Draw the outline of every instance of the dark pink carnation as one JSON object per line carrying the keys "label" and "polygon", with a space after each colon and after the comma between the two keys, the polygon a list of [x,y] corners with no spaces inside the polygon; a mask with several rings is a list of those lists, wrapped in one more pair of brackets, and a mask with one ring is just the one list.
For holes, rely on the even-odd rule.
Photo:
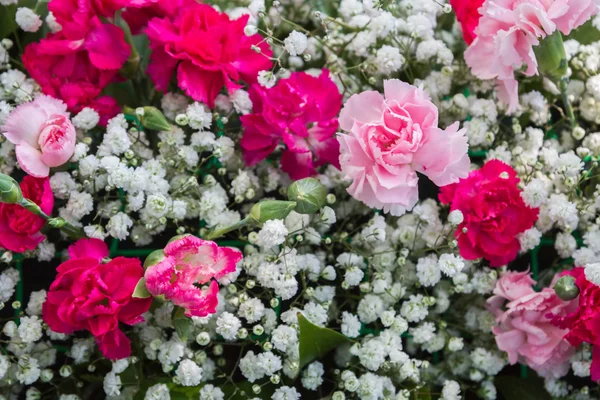
{"label": "dark pink carnation", "polygon": [[450,4],[455,12],[457,20],[461,25],[464,40],[467,44],[471,44],[476,37],[475,30],[478,26],[481,15],[478,10],[483,4],[485,0],[450,0]]}
{"label": "dark pink carnation", "polygon": [[593,347],[592,353],[591,376],[592,380],[596,381],[600,380],[600,287],[587,280],[583,267],[577,267],[565,272],[560,275],[569,275],[575,277],[575,283],[579,289],[580,293],[577,299],[573,300],[577,306],[576,310],[565,316],[558,314],[552,316],[552,323],[558,327],[569,331],[564,337],[570,344],[576,347],[584,343],[590,343]]}
{"label": "dark pink carnation", "polygon": [[[32,213],[19,205],[13,204],[0,204],[0,247],[19,253],[29,250],[35,249],[39,243],[43,241],[45,237],[40,231],[46,223],[45,219]],[[48,178],[37,178],[30,176],[25,176],[21,182],[20,186],[23,196],[37,204],[44,213],[51,215],[54,203],[54,199]]]}
{"label": "dark pink carnation", "polygon": [[121,359],[131,355],[130,341],[119,328],[119,322],[132,326],[143,321],[142,314],[149,310],[153,298],[132,298],[135,286],[142,277],[144,272],[139,259],[119,257],[107,263],[102,263],[100,256],[108,256],[108,250],[105,244],[96,238],[78,242],[69,248],[69,254],[74,258],[63,263],[57,269],[57,277],[50,287],[46,301],[43,306],[43,319],[53,331],[69,334],[79,330],[87,330],[93,334],[103,355],[110,359]]}
{"label": "dark pink carnation", "polygon": [[493,295],[488,301],[488,308],[496,317],[496,325],[493,330],[498,348],[507,353],[511,364],[521,361],[533,369],[541,376],[555,379],[566,375],[570,367],[569,360],[576,349],[563,339],[567,331],[551,325],[551,314],[565,316],[573,307],[573,303],[562,301],[550,286],[537,293],[533,288],[535,284],[527,272],[512,272],[508,271],[497,282]]}
{"label": "dark pink carnation", "polygon": [[147,26],[149,21],[156,17],[161,18],[168,17],[172,17],[176,14],[178,9],[192,5],[197,4],[197,0],[133,0],[127,5],[127,9],[123,11],[122,16],[129,26],[133,34],[138,34],[143,32]]}
{"label": "dark pink carnation", "polygon": [[[149,38],[152,51],[148,73],[154,82],[158,90],[167,91],[173,75],[176,71],[178,86],[194,99],[213,107],[215,98],[224,86],[230,91],[240,88],[240,81],[251,83],[256,82],[258,71],[270,69],[272,64],[269,58],[272,53],[268,45],[259,34],[247,36],[243,33],[249,17],[245,15],[232,21],[227,14],[216,11],[213,7],[205,4],[188,4],[177,9],[177,13],[173,16],[152,19],[149,23],[146,32]],[[251,46],[257,46],[263,54],[256,53]]]}
{"label": "dark pink carnation", "polygon": [[[63,100],[72,112],[77,113],[85,107],[94,108],[101,116],[101,124],[117,113],[116,101],[107,100],[106,96],[99,97],[102,91],[118,74],[119,70],[127,60],[131,51],[125,40],[122,29],[112,24],[102,22],[101,17],[112,15],[110,10],[119,6],[120,1],[107,2],[79,0],[54,0],[49,3],[48,7],[62,27],[61,31],[55,34],[50,34],[38,43],[33,43],[27,46],[22,57],[24,66],[32,77],[39,83],[44,93]],[[106,107],[107,102],[111,102],[111,107]]]}
{"label": "dark pink carnation", "polygon": [[[537,219],[539,210],[527,207],[521,197],[517,185],[519,181],[513,168],[498,160],[493,160],[486,163],[481,169],[472,171],[466,179],[461,179],[458,183],[442,187],[439,198],[442,203],[451,204],[451,210],[460,210],[464,216],[464,220],[458,227],[456,231],[460,253],[465,259],[472,260],[483,258],[489,261],[492,267],[498,267],[508,263],[516,258],[520,249],[520,245],[517,235],[531,228]],[[466,227],[467,233],[462,232]]]}
{"label": "dark pink carnation", "polygon": [[[154,296],[163,296],[178,306],[184,308],[186,315],[202,317],[215,313],[218,302],[218,284],[214,279],[220,278],[229,273],[236,271],[236,263],[242,259],[242,253],[236,249],[218,246],[215,242],[203,240],[190,235],[186,235],[171,242],[164,248],[164,258],[155,264],[148,267],[145,272],[146,286],[149,292]],[[203,288],[196,286],[208,284]]]}
{"label": "dark pink carnation", "polygon": [[303,72],[293,72],[289,78],[280,80],[273,88],[266,89],[257,84],[251,86],[249,91],[253,106],[253,113],[241,117],[244,133],[241,143],[246,164],[253,165],[261,161],[274,151],[278,144],[282,142],[286,145],[281,161],[282,170],[289,174],[292,179],[300,179],[316,174],[315,167],[329,162],[339,169],[339,141],[334,137],[339,125],[337,117],[340,110],[342,97],[337,87],[330,77],[328,70],[323,70],[318,78]]}

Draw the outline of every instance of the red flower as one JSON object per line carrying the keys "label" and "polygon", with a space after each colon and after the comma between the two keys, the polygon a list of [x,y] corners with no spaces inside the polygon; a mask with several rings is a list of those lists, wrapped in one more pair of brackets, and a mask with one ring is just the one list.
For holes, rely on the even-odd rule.
{"label": "red flower", "polygon": [[450,0],[450,4],[454,10],[458,21],[461,25],[464,39],[467,44],[471,44],[476,37],[475,30],[478,26],[481,15],[478,10],[483,4],[485,0]]}
{"label": "red flower", "polygon": [[328,70],[323,70],[318,78],[303,72],[294,72],[289,78],[280,80],[273,88],[265,89],[257,84],[251,86],[249,93],[253,104],[253,113],[240,117],[245,131],[241,143],[246,164],[253,165],[260,162],[271,153],[282,140],[287,147],[282,156],[281,162],[282,168],[294,180],[300,179],[316,174],[315,167],[328,162],[339,168],[339,141],[334,137],[339,125],[337,116],[341,107],[342,97],[337,87],[330,77]]}
{"label": "red flower", "polygon": [[[458,183],[442,187],[439,198],[442,203],[451,204],[451,210],[460,210],[464,216],[464,220],[458,227],[456,235],[461,256],[468,260],[483,258],[489,261],[492,267],[499,267],[515,259],[520,249],[520,245],[517,235],[532,227],[537,218],[539,209],[533,209],[526,206],[520,195],[520,191],[517,186],[519,179],[512,167],[498,160],[493,160],[486,163],[480,170],[472,171],[466,179],[462,179]],[[462,232],[464,228],[468,229],[466,233]]]}
{"label": "red flower", "polygon": [[[43,306],[43,319],[54,332],[69,333],[84,329],[90,331],[95,337],[99,347],[104,356],[110,359],[119,359],[127,357],[131,354],[130,341],[119,328],[119,322],[131,325],[143,322],[142,314],[149,310],[152,298],[132,298],[135,287],[144,273],[141,263],[138,259],[119,257],[103,264],[101,260],[109,255],[107,246],[98,239],[81,240],[69,248],[70,260],[63,263],[57,268],[58,275],[50,287],[47,299]],[[89,250],[84,249],[88,246]]]}
{"label": "red flower", "polygon": [[584,268],[576,267],[569,271],[565,271],[561,276],[570,275],[574,277],[576,285],[580,291],[578,298],[572,301],[579,303],[577,309],[573,312],[565,316],[552,315],[552,323],[559,328],[570,330],[564,337],[570,344],[576,347],[585,342],[593,345],[592,355],[591,376],[592,380],[596,381],[600,380],[600,287],[587,280],[584,272]]}
{"label": "red flower", "polygon": [[[19,205],[13,204],[0,204],[0,247],[19,253],[29,250],[35,249],[39,243],[43,241],[46,237],[39,232],[45,224],[45,219],[32,213]],[[31,176],[25,176],[20,185],[23,196],[37,204],[45,214],[51,214],[54,203],[54,198],[50,186],[48,178],[35,178]]]}
{"label": "red flower", "polygon": [[[219,12],[207,4],[189,4],[178,9],[174,17],[155,18],[150,21],[146,32],[149,38],[152,51],[148,73],[159,90],[166,92],[174,72],[177,71],[177,85],[195,100],[203,102],[213,107],[215,98],[224,85],[230,92],[238,89],[240,80],[250,83],[255,83],[259,71],[269,69],[272,64],[269,58],[272,53],[268,45],[259,34],[247,36],[243,33],[249,17],[245,15],[232,21],[227,14]],[[252,50],[252,46],[257,46],[264,54],[259,54]]]}
{"label": "red flower", "polygon": [[125,41],[122,29],[112,24],[104,24],[99,17],[113,16],[115,7],[119,7],[120,1],[103,2],[79,0],[52,0],[48,6],[62,28],[60,32],[49,35],[38,43],[33,43],[27,46],[22,57],[24,65],[31,77],[37,81],[44,93],[63,100],[68,106],[70,111],[77,113],[85,107],[94,108],[101,116],[101,124],[120,111],[114,107],[107,108],[102,106],[108,102],[116,104],[115,100],[107,100],[108,96],[99,97],[103,89],[115,78],[129,56],[131,51],[129,46]]}

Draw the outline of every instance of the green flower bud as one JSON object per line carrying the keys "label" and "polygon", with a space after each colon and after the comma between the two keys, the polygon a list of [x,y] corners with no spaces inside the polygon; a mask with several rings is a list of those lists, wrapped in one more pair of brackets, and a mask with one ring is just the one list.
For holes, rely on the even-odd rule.
{"label": "green flower bud", "polygon": [[314,213],[327,204],[327,190],[324,185],[320,183],[317,179],[311,178],[306,178],[295,182],[289,187],[287,192],[288,200],[297,202],[297,206],[295,207],[295,211],[302,214],[310,214]]}
{"label": "green flower bud", "polygon": [[161,111],[155,107],[147,106],[143,107],[144,115],[140,117],[140,121],[144,127],[151,130],[160,131],[171,131],[171,125]]}
{"label": "green flower bud", "polygon": [[193,236],[189,234],[181,234],[173,237],[169,240],[167,244],[169,244],[175,241],[183,238],[184,237],[189,236]]}
{"label": "green flower bud", "polygon": [[293,209],[297,207],[297,203],[293,201],[266,200],[255,204],[250,210],[249,219],[258,224],[262,224],[269,220],[277,219],[281,220],[288,216]]}
{"label": "green flower bud", "polygon": [[565,275],[560,278],[557,282],[554,287],[555,291],[559,298],[565,301],[569,301],[575,299],[579,294],[580,290],[575,283],[575,278],[569,275]]}
{"label": "green flower bud", "polygon": [[539,66],[539,70],[542,74],[555,79],[561,78],[565,76],[567,72],[567,64],[565,51],[562,38],[560,31],[556,30],[554,33],[541,40],[539,45],[533,48]]}
{"label": "green flower bud", "polygon": [[146,269],[159,263],[166,257],[163,250],[161,249],[153,252],[149,254],[144,262],[144,269]]}
{"label": "green flower bud", "polygon": [[9,176],[4,174],[0,174],[0,202],[7,204],[15,204],[20,202],[23,198],[19,183]]}

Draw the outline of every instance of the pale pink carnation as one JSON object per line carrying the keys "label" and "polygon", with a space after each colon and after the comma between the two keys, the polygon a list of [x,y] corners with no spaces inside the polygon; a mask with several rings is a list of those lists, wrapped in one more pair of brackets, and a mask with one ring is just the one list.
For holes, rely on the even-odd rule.
{"label": "pale pink carnation", "polygon": [[576,348],[572,346],[563,338],[569,330],[559,328],[551,324],[550,319],[551,315],[565,316],[568,312],[573,311],[574,303],[561,300],[552,288],[557,278],[549,287],[537,293],[533,288],[535,281],[531,279],[528,272],[507,272],[498,281],[494,290],[494,295],[488,301],[488,308],[496,317],[496,325],[493,330],[498,348],[507,353],[511,364],[521,361],[537,372],[541,377],[559,378],[567,374],[569,370],[569,360]]}
{"label": "pale pink carnation", "polygon": [[[164,258],[155,264],[148,267],[145,272],[146,286],[149,292],[154,296],[163,296],[178,306],[184,308],[187,316],[194,316],[203,317],[215,312],[218,304],[218,283],[214,280],[236,270],[236,263],[242,259],[242,253],[238,250],[225,247],[219,247],[215,242],[203,240],[190,235],[186,235],[170,242],[164,249]],[[209,285],[202,289],[195,285]]]}
{"label": "pale pink carnation", "polygon": [[540,0],[487,0],[479,10],[481,17],[478,25],[474,32],[476,37],[465,53],[465,59],[473,74],[481,79],[498,79],[498,98],[509,105],[509,111],[515,111],[519,104],[518,95],[518,83],[514,76],[515,71],[519,71],[525,64],[524,76],[532,76],[538,73],[538,66],[533,47],[538,45],[540,40],[551,34],[557,29],[566,35],[581,25],[598,12],[599,0],[560,0],[556,1]]}
{"label": "pale pink carnation", "polygon": [[75,129],[70,120],[66,105],[61,101],[42,94],[33,101],[21,105],[12,111],[0,129],[8,141],[16,145],[16,156],[21,168],[30,175],[39,178],[47,177],[51,167],[57,167],[67,162],[73,154],[76,140],[76,134]]}
{"label": "pale pink carnation", "polygon": [[349,98],[341,112],[339,120],[341,128],[349,133],[339,136],[341,156],[340,161],[342,172],[353,182],[347,190],[352,196],[370,206],[398,216],[413,208],[418,199],[418,172],[424,174],[438,186],[446,186],[468,176],[470,162],[467,153],[468,147],[464,129],[458,130],[458,122],[443,130],[438,127],[438,110],[424,91],[400,80],[394,79],[384,81],[384,96],[375,91],[366,91]]}

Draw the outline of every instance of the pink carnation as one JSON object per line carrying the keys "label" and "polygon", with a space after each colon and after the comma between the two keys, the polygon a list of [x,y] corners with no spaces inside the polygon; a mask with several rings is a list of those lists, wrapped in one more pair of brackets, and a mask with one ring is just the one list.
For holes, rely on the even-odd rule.
{"label": "pink carnation", "polygon": [[351,195],[371,207],[381,209],[394,215],[401,215],[414,206],[418,199],[418,172],[424,174],[438,186],[451,184],[468,175],[470,162],[467,153],[468,147],[464,129],[458,130],[458,122],[443,130],[438,127],[438,110],[424,91],[400,80],[384,80],[384,96],[374,91],[368,91],[353,95],[346,103],[340,114],[340,127],[349,133],[338,137],[341,147],[340,163],[342,171],[352,183],[348,190]]}
{"label": "pink carnation", "polygon": [[545,288],[540,292],[535,292],[533,288],[534,282],[527,272],[507,272],[498,281],[494,290],[494,296],[487,300],[490,311],[496,316],[497,325],[493,327],[497,345],[500,350],[507,352],[510,363],[514,364],[520,360],[533,369],[541,376],[556,379],[566,375],[570,368],[569,361],[576,349],[562,338],[568,332],[553,325],[550,320],[551,315],[565,316],[573,307],[571,303],[562,301],[552,288]]}
{"label": "pink carnation", "polygon": [[[218,284],[214,279],[220,278],[229,273],[236,271],[236,263],[242,259],[242,253],[234,248],[220,247],[212,241],[206,241],[190,235],[186,235],[171,242],[164,248],[164,258],[155,264],[148,267],[145,272],[146,286],[149,292],[154,296],[163,296],[178,306],[184,308],[187,316],[196,316],[203,317],[215,312],[218,304]],[[200,289],[196,284],[203,285],[208,283],[207,287]]]}
{"label": "pink carnation", "polygon": [[580,293],[577,299],[573,300],[576,306],[572,312],[566,315],[553,313],[552,323],[559,328],[565,330],[565,339],[572,345],[578,347],[584,342],[593,345],[592,355],[591,374],[592,381],[596,381],[600,380],[600,287],[587,280],[584,272],[584,268],[577,267],[565,272],[560,275],[569,275],[575,277],[575,283],[579,289]]}
{"label": "pink carnation", "polygon": [[[232,21],[227,14],[219,12],[209,5],[192,3],[177,9],[176,15],[151,19],[146,30],[152,51],[148,73],[154,82],[158,90],[167,91],[173,74],[176,70],[178,86],[194,99],[213,107],[215,98],[224,86],[230,91],[240,88],[239,80],[249,83],[256,82],[258,71],[269,69],[272,64],[269,58],[272,53],[268,45],[259,34],[247,36],[243,33],[249,17],[245,15]],[[261,55],[252,49],[253,45],[263,53]]]}
{"label": "pink carnation", "polygon": [[[36,215],[17,204],[4,204],[0,203],[0,247],[4,248],[11,251],[21,253],[28,250],[34,250],[46,237],[39,231],[46,225],[46,219]],[[31,176],[25,176],[20,183],[20,186],[23,196],[38,205],[43,212],[49,215],[53,212],[54,199],[48,178],[35,178]]]}
{"label": "pink carnation", "polygon": [[597,13],[600,0],[565,0],[551,1],[529,0],[487,0],[479,10],[481,17],[474,32],[476,37],[465,53],[465,59],[473,74],[481,79],[498,79],[498,97],[509,105],[509,111],[514,111],[518,106],[518,83],[514,76],[516,70],[520,70],[525,63],[527,67],[523,74],[527,76],[537,75],[537,61],[532,47],[539,45],[539,40],[551,34],[557,29],[566,35]]}
{"label": "pink carnation", "polygon": [[241,120],[244,127],[244,133],[241,143],[247,165],[253,165],[261,161],[274,151],[278,144],[283,141],[287,147],[283,152],[281,160],[282,170],[288,173],[292,179],[297,180],[316,174],[315,168],[325,163],[330,163],[339,168],[339,144],[335,136],[338,126],[337,115],[341,107],[342,97],[337,87],[330,77],[328,70],[323,70],[318,77],[302,72],[293,72],[289,78],[280,80],[273,88],[266,89],[257,84],[251,86],[249,93],[253,106],[253,113],[242,116]]}
{"label": "pink carnation", "polygon": [[101,125],[120,111],[113,98],[101,95],[102,90],[115,78],[129,56],[131,51],[125,40],[122,29],[113,24],[103,23],[99,17],[113,16],[115,7],[120,8],[120,1],[54,0],[49,3],[48,7],[62,27],[60,32],[48,35],[38,43],[33,43],[27,46],[22,57],[23,63],[32,78],[36,80],[44,93],[63,100],[71,111],[77,113],[85,107],[93,108],[101,115]]}
{"label": "pink carnation", "polygon": [[37,177],[47,177],[51,167],[57,167],[67,162],[73,154],[76,140],[76,132],[69,118],[67,107],[62,101],[43,95],[38,97],[34,101],[22,104],[10,113],[4,124],[0,129],[6,138],[12,143],[16,145],[16,156],[21,168],[30,175]]}
{"label": "pink carnation", "polygon": [[442,188],[439,197],[442,203],[451,204],[451,211],[460,209],[465,219],[457,228],[456,235],[461,256],[468,260],[483,258],[489,261],[492,267],[498,267],[506,264],[516,258],[520,249],[520,245],[517,235],[531,228],[537,219],[539,209],[528,208],[523,201],[517,186],[519,179],[513,168],[497,159],[488,162],[480,169],[471,172],[468,177],[457,183]]}
{"label": "pink carnation", "polygon": [[[131,326],[144,321],[141,315],[149,310],[152,298],[141,299],[132,297],[135,287],[143,275],[143,269],[138,259],[119,257],[107,263],[100,262],[99,255],[108,255],[108,249],[105,244],[97,239],[91,239],[86,242],[79,242],[69,248],[69,255],[76,257],[61,264],[57,269],[57,277],[50,287],[46,301],[43,305],[43,319],[53,331],[68,334],[85,329],[93,334],[103,355],[110,359],[121,359],[131,355],[130,339],[118,328],[120,322]],[[91,246],[86,252],[85,246]]]}

